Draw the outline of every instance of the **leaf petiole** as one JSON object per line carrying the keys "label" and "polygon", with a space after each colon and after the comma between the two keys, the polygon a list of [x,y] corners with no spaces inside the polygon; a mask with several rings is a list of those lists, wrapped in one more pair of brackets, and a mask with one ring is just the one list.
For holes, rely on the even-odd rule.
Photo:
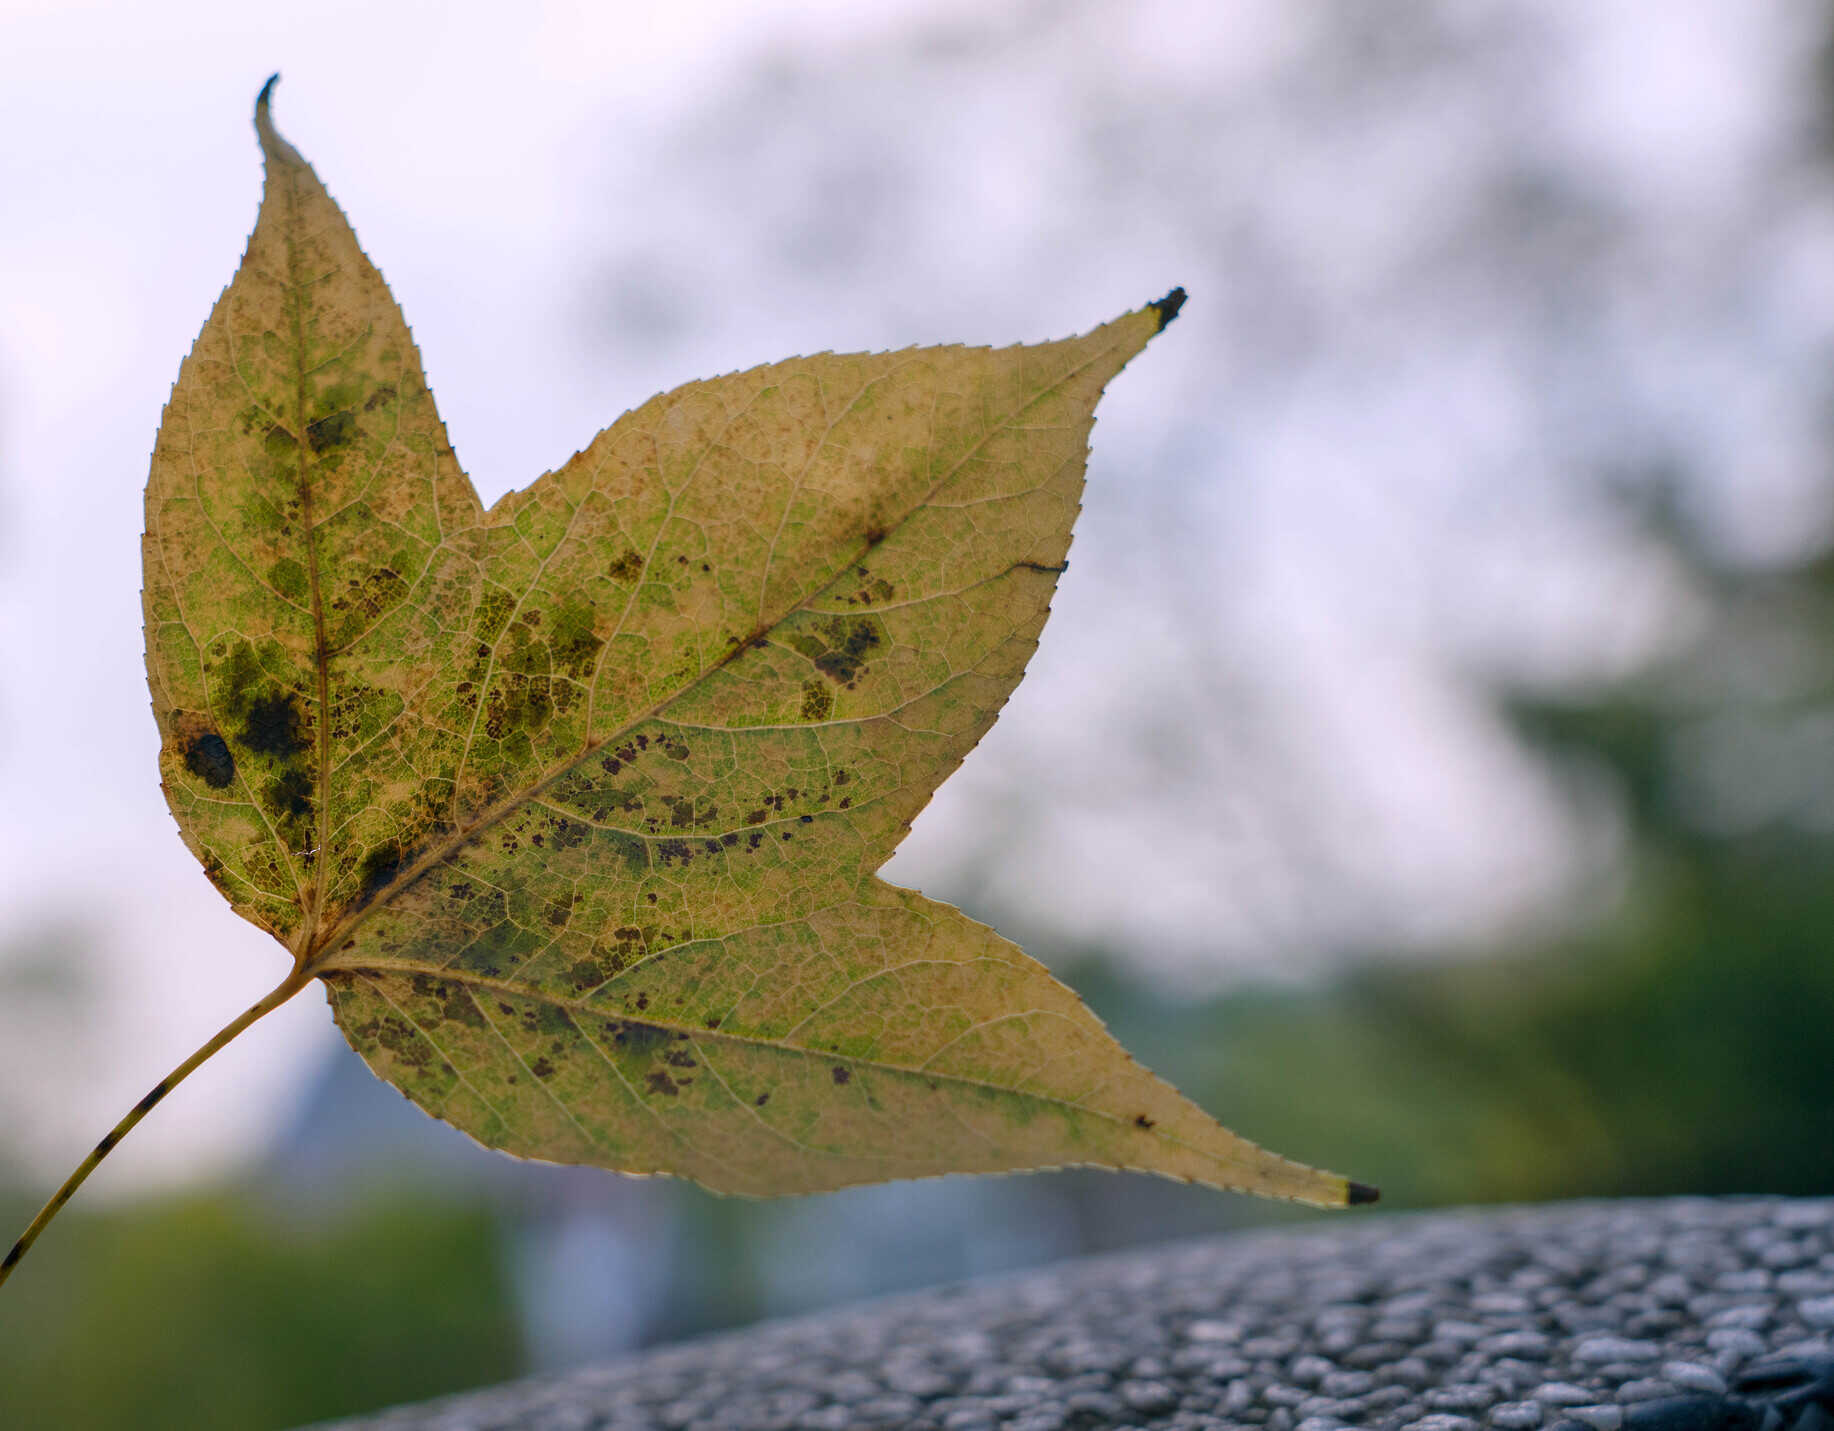
{"label": "leaf petiole", "polygon": [[178,1084],[255,1022],[287,1002],[311,981],[311,976],[298,967],[284,981],[234,1019],[168,1074],[109,1131],[46,1203],[0,1262],[0,1284],[2,1286],[44,1229],[115,1146]]}

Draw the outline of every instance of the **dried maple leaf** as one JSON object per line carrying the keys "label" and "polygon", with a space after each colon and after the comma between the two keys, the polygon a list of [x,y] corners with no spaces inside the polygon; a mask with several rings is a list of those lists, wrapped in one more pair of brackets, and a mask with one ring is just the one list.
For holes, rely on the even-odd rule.
{"label": "dried maple leaf", "polygon": [[1126,1055],[1069,989],[986,925],[875,875],[934,790],[990,726],[1032,654],[1071,539],[1093,410],[1105,384],[1178,312],[1182,290],[1075,339],[996,350],[953,347],[797,359],[675,389],[628,413],[564,466],[485,510],[455,460],[402,316],[338,208],[269,117],[269,83],[256,108],[267,186],[246,256],[181,369],[153,452],[144,547],[147,656],[165,791],[184,838],[233,907],[292,953],[290,976],[159,1085],[98,1147],[8,1256],[4,1273],[99,1158],[182,1077],[258,1017],[321,980],[345,1036],[381,1077],[481,1142],[522,1156],[684,1176],[725,1193],[803,1193],[898,1177],[1094,1163],[1330,1206],[1368,1199],[1370,1189],[1277,1157],[1230,1133]]}

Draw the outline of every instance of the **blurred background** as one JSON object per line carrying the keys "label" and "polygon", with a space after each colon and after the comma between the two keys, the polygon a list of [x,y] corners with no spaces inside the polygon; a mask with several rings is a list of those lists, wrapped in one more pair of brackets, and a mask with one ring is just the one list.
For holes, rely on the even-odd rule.
{"label": "blurred background", "polygon": [[[180,843],[159,793],[141,655],[138,544],[147,453],[176,366],[238,260],[260,189],[251,100],[277,68],[276,118],[338,196],[411,319],[456,447],[487,502],[533,478],[655,390],[801,352],[1061,337],[1184,284],[1188,308],[1103,399],[1072,566],[1027,682],[885,871],[1002,928],[1078,987],[1129,1048],[1247,1136],[1383,1186],[1386,1208],[1627,1193],[1834,1192],[1834,3],[1773,0],[1434,0],[1397,8],[1337,0],[612,4],[128,3],[0,0],[0,951],[0,1242],[155,1079],[278,979],[285,955],[226,908]],[[1086,1173],[909,1184],[777,1204],[720,1201],[683,1185],[509,1162],[422,1116],[367,1074],[309,993],[208,1065],[120,1148],[0,1296],[0,1422],[83,1427],[277,1428],[908,1286],[1305,1214],[1143,1179]]]}

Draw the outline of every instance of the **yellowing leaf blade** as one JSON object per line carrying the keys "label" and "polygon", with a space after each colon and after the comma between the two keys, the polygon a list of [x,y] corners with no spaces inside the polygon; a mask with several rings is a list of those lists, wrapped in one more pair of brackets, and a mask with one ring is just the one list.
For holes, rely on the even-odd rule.
{"label": "yellowing leaf blade", "polygon": [[1033,652],[1071,538],[1094,408],[1105,385],[1175,313],[1180,293],[1071,340],[1001,349],[940,348],[797,359],[674,389],[626,415],[561,468],[485,511],[453,459],[404,322],[324,187],[269,123],[257,110],[269,180],[250,249],[174,386],[148,484],[147,648],[167,794],[186,838],[238,911],[273,931],[327,988],[344,1034],[378,1073],[482,1142],[527,1156],[681,1175],[728,1192],[803,1192],[889,1177],[1081,1164],[1131,1168],[1329,1205],[1352,1200],[1351,1185],[1246,1144],[1133,1062],[1067,988],[990,929],[875,875],[933,791],[994,721]]}
{"label": "yellowing leaf blade", "polygon": [[[650,960],[611,987],[568,995],[465,974],[375,970],[326,976],[341,1028],[376,1070],[422,1106],[491,1146],[527,1156],[686,1176],[716,1191],[746,1194],[815,1192],[891,1178],[1077,1165],[1134,1168],[1270,1196],[1340,1204],[1348,1199],[1345,1181],[1274,1157],[1230,1133],[1124,1054],[1074,995],[1008,941],[947,906],[872,880],[864,901]],[[770,979],[749,983],[734,971],[768,960]]]}
{"label": "yellowing leaf blade", "polygon": [[359,897],[364,856],[437,826],[443,815],[437,793],[457,755],[434,733],[437,678],[459,658],[451,624],[416,623],[412,608],[458,605],[477,578],[464,569],[464,534],[481,516],[473,488],[458,469],[399,309],[315,174],[267,122],[266,91],[257,116],[269,173],[261,211],[242,264],[182,367],[159,431],[147,489],[144,595],[153,708],[165,739],[160,762],[168,799],[189,844],[238,911],[296,947],[308,943],[326,912]]}

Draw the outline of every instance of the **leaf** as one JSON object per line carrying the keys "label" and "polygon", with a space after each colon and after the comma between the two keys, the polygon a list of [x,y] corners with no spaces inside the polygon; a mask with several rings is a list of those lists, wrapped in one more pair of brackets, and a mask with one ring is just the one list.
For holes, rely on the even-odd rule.
{"label": "leaf", "polygon": [[256,112],[268,180],[245,258],[180,371],[152,458],[145,543],[147,649],[165,792],[185,839],[232,906],[291,950],[298,976],[322,979],[344,1035],[377,1073],[481,1142],[522,1156],[684,1176],[726,1193],[798,1193],[896,1177],[1079,1164],[1129,1168],[1326,1205],[1363,1199],[1361,1187],[1274,1156],[1231,1134],[1129,1058],[1067,988],[987,926],[875,875],[931,794],[990,726],[1032,653],[1071,540],[1093,411],[1104,385],[1178,312],[1182,291],[1071,340],[996,350],[950,347],[801,358],[678,388],[627,414],[562,467],[486,510],[457,465],[400,311],[310,166],[272,128],[265,89]]}

